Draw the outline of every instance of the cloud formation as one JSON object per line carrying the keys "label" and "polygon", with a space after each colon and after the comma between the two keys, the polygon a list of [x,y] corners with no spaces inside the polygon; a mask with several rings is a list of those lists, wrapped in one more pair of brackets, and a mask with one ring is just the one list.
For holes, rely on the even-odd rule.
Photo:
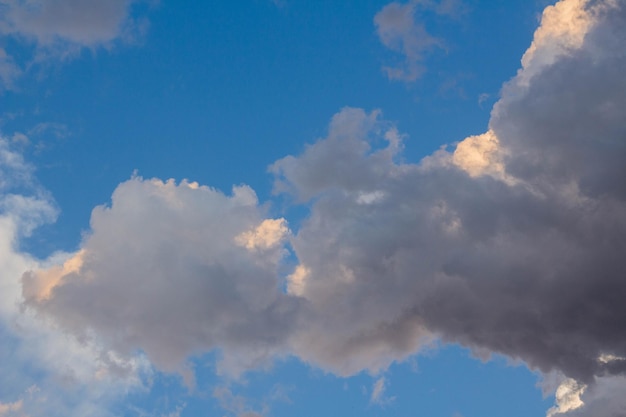
{"label": "cloud formation", "polygon": [[[626,212],[625,71],[626,5],[614,0],[564,0],[547,8],[517,75],[503,87],[501,98],[494,107],[487,132],[466,138],[449,151],[443,149],[415,164],[401,162],[403,135],[378,113],[347,107],[333,117],[327,136],[306,147],[301,155],[285,157],[269,166],[276,179],[275,190],[311,207],[309,215],[297,231],[289,231],[284,219],[273,219],[248,186],[235,187],[230,195],[193,183],[132,178],[115,189],[110,207],[98,207],[92,212],[91,230],[76,253],[46,267],[37,265],[22,277],[21,295],[26,309],[47,317],[69,332],[125,357],[142,350],[161,370],[180,371],[187,357],[218,348],[224,353],[223,370],[233,372],[255,366],[274,355],[289,354],[343,376],[366,370],[376,373],[413,354],[435,338],[520,359],[541,373],[557,373],[562,378],[553,415],[609,417],[622,411],[626,352],[626,281]],[[379,27],[409,28],[387,34],[412,50],[413,6],[393,3],[379,19]],[[291,247],[299,264],[283,281],[279,272],[284,253]]]}

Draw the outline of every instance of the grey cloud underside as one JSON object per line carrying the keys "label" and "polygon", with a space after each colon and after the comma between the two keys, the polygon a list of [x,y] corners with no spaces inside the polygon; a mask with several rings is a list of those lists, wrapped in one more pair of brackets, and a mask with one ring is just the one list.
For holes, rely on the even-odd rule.
{"label": "grey cloud underside", "polygon": [[157,365],[173,370],[188,355],[219,347],[247,367],[273,355],[289,353],[343,375],[366,369],[375,371],[412,354],[434,337],[519,358],[541,371],[557,370],[583,383],[608,374],[624,375],[623,360],[599,361],[600,355],[626,356],[626,82],[622,75],[626,70],[626,6],[619,1],[610,11],[601,11],[583,43],[534,73],[527,86],[520,75],[505,86],[489,125],[499,140],[505,176],[470,174],[453,163],[451,154],[443,150],[416,164],[399,163],[402,137],[387,123],[359,109],[344,109],[333,118],[327,138],[307,147],[301,155],[282,158],[269,168],[277,178],[276,190],[310,203],[310,215],[289,241],[303,269],[291,277],[291,291],[283,293],[278,273],[283,246],[254,250],[236,244],[238,236],[262,222],[265,211],[245,189],[228,196],[210,189],[132,179],[116,190],[111,207],[94,210],[91,235],[85,238],[83,267],[62,277],[47,297],[37,297],[35,272],[23,277],[26,305],[52,317],[69,331],[87,336],[93,331],[102,342],[126,352],[142,348]]}

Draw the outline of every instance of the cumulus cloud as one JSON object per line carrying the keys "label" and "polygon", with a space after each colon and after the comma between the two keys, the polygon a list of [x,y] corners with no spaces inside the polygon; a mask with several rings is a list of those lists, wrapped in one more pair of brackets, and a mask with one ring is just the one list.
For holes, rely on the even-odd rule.
{"label": "cumulus cloud", "polygon": [[[401,162],[403,135],[377,111],[346,108],[332,118],[327,136],[306,147],[300,155],[285,157],[271,165],[276,190],[311,208],[300,228],[290,232],[284,219],[272,219],[248,186],[235,187],[230,195],[193,183],[132,178],[115,189],[110,206],[97,207],[92,213],[91,230],[76,253],[46,267],[34,268],[21,279],[24,305],[81,338],[92,338],[123,357],[140,349],[161,369],[178,370],[188,356],[218,348],[224,353],[224,369],[238,370],[257,365],[273,355],[288,353],[343,376],[365,370],[375,373],[413,354],[436,337],[476,349],[502,353],[544,373],[556,372],[563,376],[552,415],[618,416],[623,403],[616,393],[624,389],[626,265],[626,152],[625,133],[626,5],[612,0],[563,0],[547,9],[517,75],[504,87],[485,134],[467,137],[450,151],[443,149],[415,164]],[[279,276],[281,261],[290,245],[299,265],[286,278],[286,292]],[[401,22],[414,12],[397,3],[391,9]]]}
{"label": "cumulus cloud", "polygon": [[[622,3],[610,1],[585,2],[565,0],[547,9],[518,75],[506,85],[493,113],[488,133],[463,140],[452,154],[443,150],[416,165],[395,163],[393,158],[380,159],[379,155],[392,149],[370,150],[375,115],[348,108],[337,119],[349,119],[352,132],[337,140],[332,128],[328,138],[308,147],[300,157],[288,157],[272,166],[281,189],[293,188],[292,194],[314,198],[310,216],[291,242],[307,276],[298,280],[299,294],[308,301],[329,326],[323,330],[305,326],[312,334],[297,349],[303,356],[341,371],[352,372],[349,364],[357,357],[358,365],[376,369],[374,358],[398,358],[415,350],[428,331],[475,348],[484,348],[526,361],[531,367],[546,372],[557,369],[583,386],[607,375],[624,373],[622,360],[600,361],[605,354],[624,357],[626,312],[623,308],[626,238],[624,113],[626,90],[622,73],[626,65],[623,49],[626,9]],[[372,204],[359,204],[358,195],[378,190],[385,196]],[[356,181],[332,175],[320,181],[329,172],[357,172]],[[374,346],[385,347],[371,355],[354,355]],[[570,25],[571,20],[585,22],[586,26]],[[335,335],[330,343],[322,334]]]}
{"label": "cumulus cloud", "polygon": [[426,29],[423,23],[418,20],[418,11],[429,10],[441,15],[457,15],[465,9],[461,1],[447,0],[439,2],[427,0],[412,0],[406,3],[393,2],[387,5],[376,14],[374,21],[379,38],[383,45],[392,51],[399,54],[403,57],[403,62],[396,66],[384,66],[383,69],[390,80],[415,81],[425,71],[422,63],[425,54],[435,48],[441,48],[445,45],[442,40],[431,35]]}
{"label": "cumulus cloud", "polygon": [[248,367],[269,356],[283,345],[293,326],[292,314],[298,303],[278,290],[277,267],[283,253],[281,241],[288,231],[284,219],[266,219],[253,191],[247,186],[234,187],[231,196],[197,183],[151,180],[134,177],[114,190],[111,207],[97,207],[92,213],[90,233],[77,253],[62,266],[26,274],[22,280],[26,305],[55,318],[65,329],[85,337],[92,331],[117,351],[127,354],[140,348],[159,368],[171,371],[181,371],[188,356],[214,349],[223,349],[224,360],[233,370],[240,366]]}

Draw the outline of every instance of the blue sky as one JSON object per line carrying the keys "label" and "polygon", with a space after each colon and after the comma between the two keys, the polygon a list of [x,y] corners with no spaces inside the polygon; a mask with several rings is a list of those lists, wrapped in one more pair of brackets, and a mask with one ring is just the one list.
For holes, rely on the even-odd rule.
{"label": "blue sky", "polygon": [[347,415],[415,417],[626,416],[624,366],[626,313],[623,308],[626,193],[624,182],[626,86],[623,75],[626,8],[621,0],[501,1],[454,0],[348,1],[257,0],[207,3],[140,0],[0,0],[0,417],[77,416],[226,416],[245,417]]}

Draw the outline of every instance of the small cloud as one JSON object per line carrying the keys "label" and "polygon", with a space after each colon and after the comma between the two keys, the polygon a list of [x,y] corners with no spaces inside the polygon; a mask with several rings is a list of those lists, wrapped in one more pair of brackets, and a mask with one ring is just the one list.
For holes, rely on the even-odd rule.
{"label": "small cloud", "polygon": [[167,414],[162,415],[162,417],[180,417],[183,410],[185,409],[186,405],[187,404],[182,404],[180,405],[179,405],[172,411]]}
{"label": "small cloud", "polygon": [[0,48],[0,93],[3,89],[10,90],[15,90],[15,82],[19,77],[21,75],[22,71],[17,65],[12,57],[2,48]]}
{"label": "small cloud", "polygon": [[390,397],[386,396],[387,382],[385,377],[381,377],[373,384],[372,392],[370,398],[370,403],[376,405],[383,406],[391,403],[395,401],[396,397]]}
{"label": "small cloud", "polygon": [[71,135],[69,128],[65,124],[52,122],[46,122],[42,123],[39,123],[32,128],[28,131],[28,135],[32,136],[36,136],[41,135],[50,134],[58,139],[62,139],[66,138]]}
{"label": "small cloud", "polygon": [[490,98],[490,94],[486,93],[481,93],[478,97],[478,103],[480,107]]}
{"label": "small cloud", "polygon": [[442,0],[437,4],[435,5],[434,9],[437,14],[442,15],[449,16],[453,18],[458,18],[465,14],[469,12],[469,7],[461,0]]}
{"label": "small cloud", "polygon": [[29,144],[30,142],[29,137],[24,134],[20,132],[16,132],[12,135],[11,140],[11,142],[18,145],[24,146]]}
{"label": "small cloud", "polygon": [[404,62],[398,66],[384,66],[383,69],[390,80],[400,80],[409,82],[414,81],[421,76],[424,70],[422,65],[423,55],[426,51],[441,44],[440,40],[430,35],[422,23],[416,21],[415,16],[418,3],[414,1],[405,4],[394,2],[387,5],[375,16],[374,21],[378,35],[383,45],[389,49],[402,55]]}
{"label": "small cloud", "polygon": [[235,417],[264,417],[268,411],[267,406],[262,407],[262,410],[254,410],[250,405],[245,397],[233,393],[231,389],[225,386],[217,387],[213,392],[213,396],[218,402],[221,408]]}
{"label": "small cloud", "polygon": [[402,62],[394,66],[384,66],[383,70],[390,80],[398,80],[408,82],[413,82],[422,75],[425,70],[423,65],[424,55],[435,48],[446,49],[443,40],[433,36],[427,31],[425,25],[417,18],[418,10],[428,10],[440,16],[457,17],[465,13],[466,8],[460,0],[443,0],[439,2],[428,0],[412,0],[406,3],[392,2],[379,11],[374,18],[377,33],[384,46],[402,56]]}
{"label": "small cloud", "polygon": [[472,75],[468,74],[460,73],[451,76],[447,76],[443,81],[439,88],[439,94],[443,97],[449,97],[460,98],[464,100],[467,99],[467,94],[465,89],[464,84],[467,80],[472,78]]}

